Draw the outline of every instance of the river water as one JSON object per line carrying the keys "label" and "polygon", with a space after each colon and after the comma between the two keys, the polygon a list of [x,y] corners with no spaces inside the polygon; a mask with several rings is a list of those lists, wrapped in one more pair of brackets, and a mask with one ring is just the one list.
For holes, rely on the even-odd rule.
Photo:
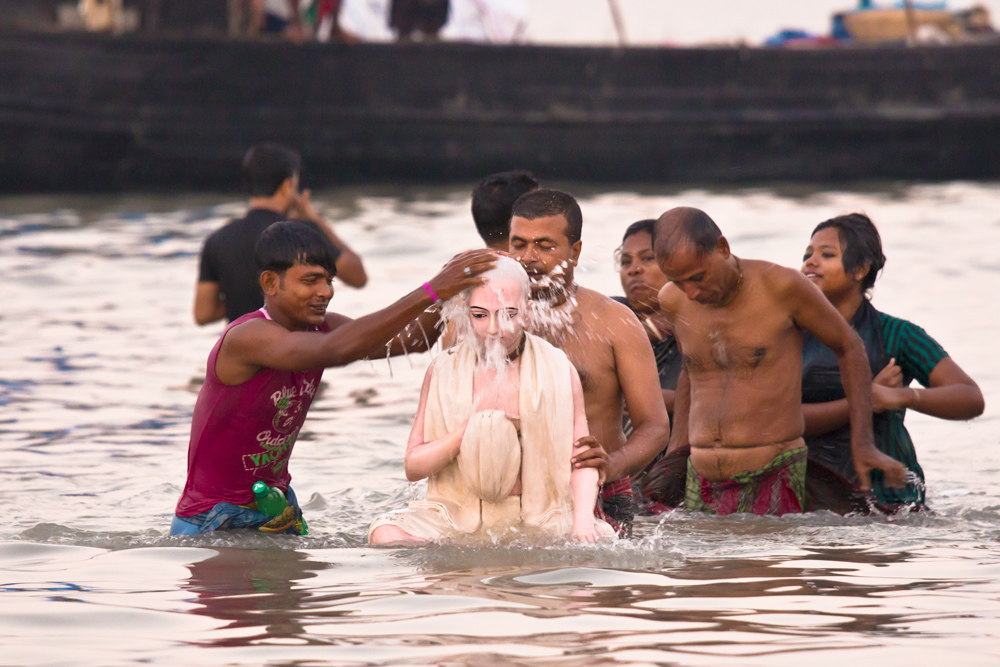
{"label": "river water", "polygon": [[[422,492],[403,476],[402,454],[429,355],[360,363],[328,371],[290,465],[313,534],[304,538],[235,534],[171,538],[165,533],[184,478],[189,421],[205,359],[222,326],[195,327],[190,314],[198,251],[205,236],[243,208],[231,195],[0,198],[0,274],[6,297],[0,316],[0,482],[0,663],[24,665],[207,664],[691,665],[908,664],[1000,665],[1000,452],[998,438],[1000,363],[996,350],[1000,281],[1000,187],[996,184],[892,184],[834,191],[807,187],[722,190],[578,189],[585,219],[580,283],[612,294],[621,294],[611,255],[627,224],[680,204],[702,207],[718,221],[737,254],[797,266],[813,225],[835,214],[864,209],[881,226],[889,262],[875,293],[876,307],[923,325],[982,386],[988,412],[972,423],[939,421],[911,413],[907,421],[927,476],[931,514],[886,519],[814,514],[782,518],[706,517],[680,513],[639,521],[635,541],[613,545],[548,547],[373,549],[364,544],[369,520]],[[333,190],[313,195],[337,229],[365,258],[372,281],[363,291],[339,288],[331,308],[355,316],[387,304],[425,280],[453,253],[478,244],[469,216],[468,187]]]}

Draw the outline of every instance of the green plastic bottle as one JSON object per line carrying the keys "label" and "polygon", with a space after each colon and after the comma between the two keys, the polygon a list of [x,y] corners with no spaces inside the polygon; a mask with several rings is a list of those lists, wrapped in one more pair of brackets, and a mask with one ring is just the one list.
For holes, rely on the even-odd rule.
{"label": "green plastic bottle", "polygon": [[282,513],[287,505],[287,500],[282,492],[279,488],[270,486],[262,481],[258,481],[253,484],[252,490],[255,496],[258,511],[268,516],[276,516]]}

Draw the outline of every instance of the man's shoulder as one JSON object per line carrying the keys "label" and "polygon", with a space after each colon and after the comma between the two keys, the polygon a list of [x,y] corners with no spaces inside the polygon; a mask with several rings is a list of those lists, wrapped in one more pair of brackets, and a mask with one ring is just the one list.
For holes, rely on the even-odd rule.
{"label": "man's shoulder", "polygon": [[771,291],[780,294],[784,294],[807,287],[811,284],[799,270],[794,269],[763,260],[746,259],[742,260],[746,278],[760,282]]}
{"label": "man's shoulder", "polygon": [[256,310],[243,315],[229,323],[221,336],[228,340],[248,335],[251,335],[262,327],[281,326],[262,314],[260,310]]}
{"label": "man's shoulder", "polygon": [[627,305],[627,301],[622,297],[616,298],[610,297],[604,294],[588,288],[578,287],[578,301],[580,307],[584,307],[589,311],[602,316],[609,314],[616,314],[627,313],[632,314],[631,308]]}
{"label": "man's shoulder", "polygon": [[229,242],[234,238],[240,236],[246,228],[246,217],[230,219],[220,227],[212,232],[205,240],[205,248],[223,246]]}
{"label": "man's shoulder", "polygon": [[600,326],[602,333],[609,334],[612,341],[619,338],[625,338],[630,340],[637,335],[646,338],[641,323],[630,307],[596,291],[580,287],[580,298],[581,302],[586,299],[585,303],[581,303],[581,307],[586,307],[588,316],[592,325],[596,324]]}
{"label": "man's shoulder", "polygon": [[687,298],[681,289],[672,283],[668,282],[661,289],[658,295],[661,309],[665,309],[668,313],[675,313],[686,304],[691,303]]}

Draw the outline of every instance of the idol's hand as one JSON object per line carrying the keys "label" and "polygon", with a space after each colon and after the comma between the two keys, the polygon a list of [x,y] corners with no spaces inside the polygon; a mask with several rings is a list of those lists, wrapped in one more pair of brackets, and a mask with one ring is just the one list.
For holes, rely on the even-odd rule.
{"label": "idol's hand", "polygon": [[511,422],[514,426],[516,431],[520,434],[521,432],[521,421],[519,417],[513,416],[506,412],[505,415],[506,419]]}
{"label": "idol's hand", "polygon": [[454,256],[435,277],[428,282],[433,291],[443,300],[449,299],[466,289],[480,285],[484,282],[481,274],[492,269],[496,266],[497,255],[494,251],[486,249],[466,251]]}
{"label": "idol's hand", "polygon": [[574,521],[573,529],[571,536],[573,540],[584,543],[595,543],[598,539],[595,523],[592,515],[589,516],[580,522]]}
{"label": "idol's hand", "polygon": [[451,456],[452,460],[457,457],[460,452],[461,446],[468,424],[468,420],[464,420],[454,432],[448,436],[453,440],[453,448]]}

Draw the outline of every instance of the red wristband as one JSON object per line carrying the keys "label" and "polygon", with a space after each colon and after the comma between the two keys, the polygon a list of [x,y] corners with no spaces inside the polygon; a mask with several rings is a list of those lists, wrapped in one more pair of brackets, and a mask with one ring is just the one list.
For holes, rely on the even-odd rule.
{"label": "red wristband", "polygon": [[435,303],[442,301],[442,300],[433,289],[429,284],[430,283],[425,282],[422,286],[424,290],[432,299]]}

